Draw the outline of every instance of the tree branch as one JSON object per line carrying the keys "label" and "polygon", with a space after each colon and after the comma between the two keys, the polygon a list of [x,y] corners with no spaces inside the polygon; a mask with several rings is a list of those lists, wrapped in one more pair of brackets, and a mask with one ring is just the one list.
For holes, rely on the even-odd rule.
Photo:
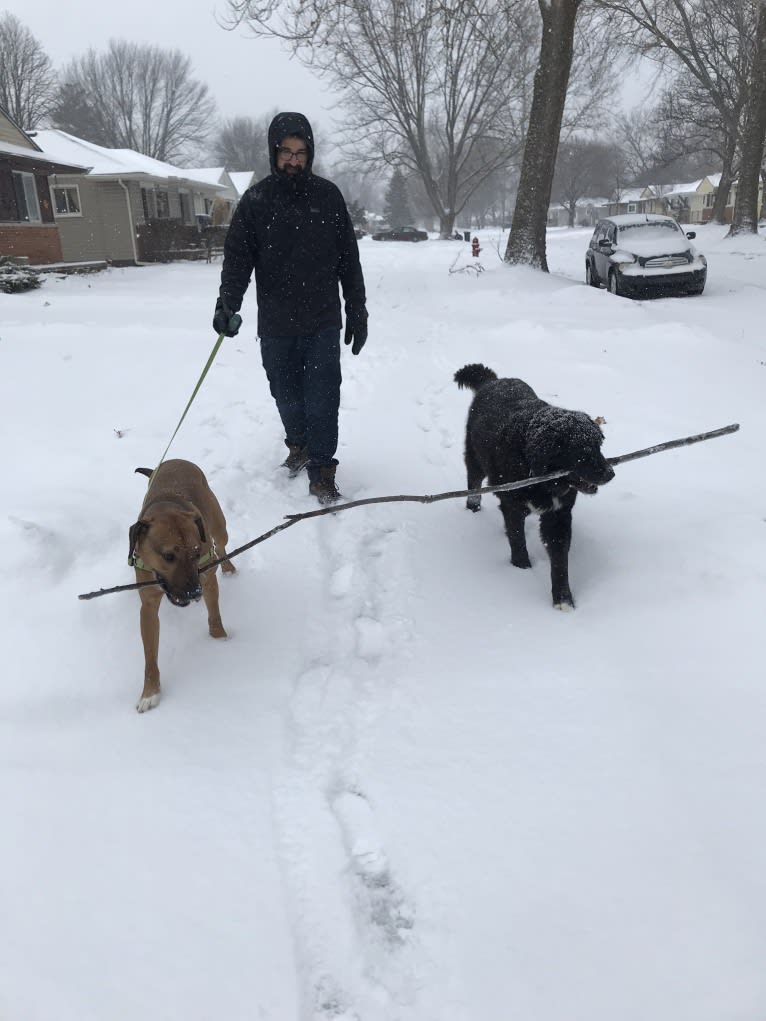
{"label": "tree branch", "polygon": [[[415,502],[427,504],[479,494],[495,493],[523,489],[567,476],[571,472],[564,470],[514,482],[468,490],[451,491],[432,495],[404,495],[373,497],[325,507],[312,511],[286,516],[287,520],[226,555],[210,562],[200,569],[201,574],[237,556],[301,521],[362,506],[396,502]],[[689,445],[739,431],[739,424],[731,424],[714,430],[661,443],[629,453],[606,459],[610,465],[620,464],[667,450]],[[117,586],[78,595],[79,600],[88,600],[113,593],[136,590],[158,582],[150,581]]]}

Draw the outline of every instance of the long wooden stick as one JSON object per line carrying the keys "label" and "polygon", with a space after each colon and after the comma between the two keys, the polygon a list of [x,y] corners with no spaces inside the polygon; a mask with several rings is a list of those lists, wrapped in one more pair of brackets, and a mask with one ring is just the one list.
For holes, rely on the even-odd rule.
{"label": "long wooden stick", "polygon": [[[509,483],[469,490],[452,491],[430,495],[402,495],[367,498],[340,504],[335,504],[315,510],[298,514],[285,515],[287,520],[217,560],[210,561],[200,570],[200,574],[220,564],[237,556],[301,521],[362,506],[395,502],[415,502],[426,504],[478,494],[495,493],[520,489],[554,480],[571,474],[570,470],[561,470],[544,475]],[[715,430],[665,442],[622,455],[605,459],[611,465],[617,465],[665,451],[715,438],[738,431],[740,424],[731,424]],[[77,596],[83,601],[118,592],[137,590],[148,585],[158,584],[155,580],[101,589]]]}

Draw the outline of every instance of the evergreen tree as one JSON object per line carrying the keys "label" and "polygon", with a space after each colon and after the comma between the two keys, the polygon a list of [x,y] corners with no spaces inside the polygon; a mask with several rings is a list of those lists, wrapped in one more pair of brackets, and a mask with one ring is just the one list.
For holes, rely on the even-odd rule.
{"label": "evergreen tree", "polygon": [[367,218],[366,209],[357,200],[349,200],[347,206],[350,218],[354,228],[367,229]]}
{"label": "evergreen tree", "polygon": [[409,225],[413,219],[410,207],[406,182],[401,169],[397,167],[393,173],[385,194],[384,217],[389,226],[395,228]]}

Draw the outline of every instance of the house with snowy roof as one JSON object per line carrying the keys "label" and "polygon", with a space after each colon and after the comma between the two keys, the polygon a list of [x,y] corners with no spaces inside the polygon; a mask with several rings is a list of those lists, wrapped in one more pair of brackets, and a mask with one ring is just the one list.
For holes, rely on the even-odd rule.
{"label": "house with snowy roof", "polygon": [[241,198],[247,190],[259,180],[259,178],[255,171],[230,171],[229,175],[238,193],[238,197]]}
{"label": "house with snowy roof", "polygon": [[663,213],[663,209],[654,186],[649,185],[619,189],[609,201],[608,216],[631,213]]}
{"label": "house with snowy roof", "polygon": [[197,181],[220,185],[225,189],[214,199],[213,206],[209,214],[214,225],[228,225],[235,207],[241,196],[238,186],[235,180],[236,174],[228,171],[224,166],[219,167],[186,169],[184,172]]}
{"label": "house with snowy roof", "polygon": [[62,245],[60,231],[54,215],[50,181],[53,175],[66,172],[74,182],[86,173],[86,168],[75,160],[61,159],[50,154],[16,123],[7,111],[0,107],[0,256],[23,257],[34,265],[58,263],[62,261]]}
{"label": "house with snowy roof", "polygon": [[680,223],[701,223],[710,218],[716,194],[716,186],[707,176],[692,182],[678,183],[662,186],[656,186],[656,191],[664,207],[664,212],[674,216]]}
{"label": "house with snowy roof", "polygon": [[177,167],[129,149],[108,149],[56,129],[47,129],[34,132],[32,139],[50,155],[63,163],[75,163],[87,168],[87,173],[79,176],[62,170],[50,178],[54,217],[60,233],[64,261],[104,259],[116,266],[188,257],[205,257],[205,246],[200,234],[200,220],[207,220],[218,196],[235,204],[236,194],[232,184],[215,179],[208,169],[197,170]]}
{"label": "house with snowy roof", "polygon": [[575,207],[574,224],[571,223],[572,217],[570,207],[562,203],[554,203],[549,206],[547,218],[547,227],[594,226],[598,219],[608,214],[609,199],[599,197],[584,197],[577,200]]}
{"label": "house with snowy roof", "polygon": [[[710,221],[722,174],[714,173],[691,182],[652,185],[622,190],[613,197],[609,205],[609,214],[645,212],[672,215],[681,223],[700,224]],[[736,182],[734,182],[727,200],[724,217],[727,222],[731,222],[736,193]]]}

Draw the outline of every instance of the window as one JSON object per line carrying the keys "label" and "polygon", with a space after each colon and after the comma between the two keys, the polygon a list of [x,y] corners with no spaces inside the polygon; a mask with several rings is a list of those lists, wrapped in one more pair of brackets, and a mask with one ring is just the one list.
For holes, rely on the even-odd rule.
{"label": "window", "polygon": [[638,207],[637,203],[630,203],[629,201],[627,208],[627,213],[635,213],[638,211]]}
{"label": "window", "polygon": [[52,190],[56,217],[71,216],[78,216],[82,215],[82,211],[81,207],[78,187],[76,186],[54,186]]}
{"label": "window", "polygon": [[20,221],[40,223],[41,218],[35,178],[32,173],[14,171],[12,173]]}
{"label": "window", "polygon": [[179,192],[179,198],[181,210],[181,219],[184,224],[189,224],[193,223],[191,208],[190,196],[188,192]]}
{"label": "window", "polygon": [[156,208],[153,188],[141,187],[141,194],[144,219],[147,221],[155,218],[156,212]]}
{"label": "window", "polygon": [[169,219],[169,200],[167,191],[159,190],[155,192],[157,213],[157,219]]}

